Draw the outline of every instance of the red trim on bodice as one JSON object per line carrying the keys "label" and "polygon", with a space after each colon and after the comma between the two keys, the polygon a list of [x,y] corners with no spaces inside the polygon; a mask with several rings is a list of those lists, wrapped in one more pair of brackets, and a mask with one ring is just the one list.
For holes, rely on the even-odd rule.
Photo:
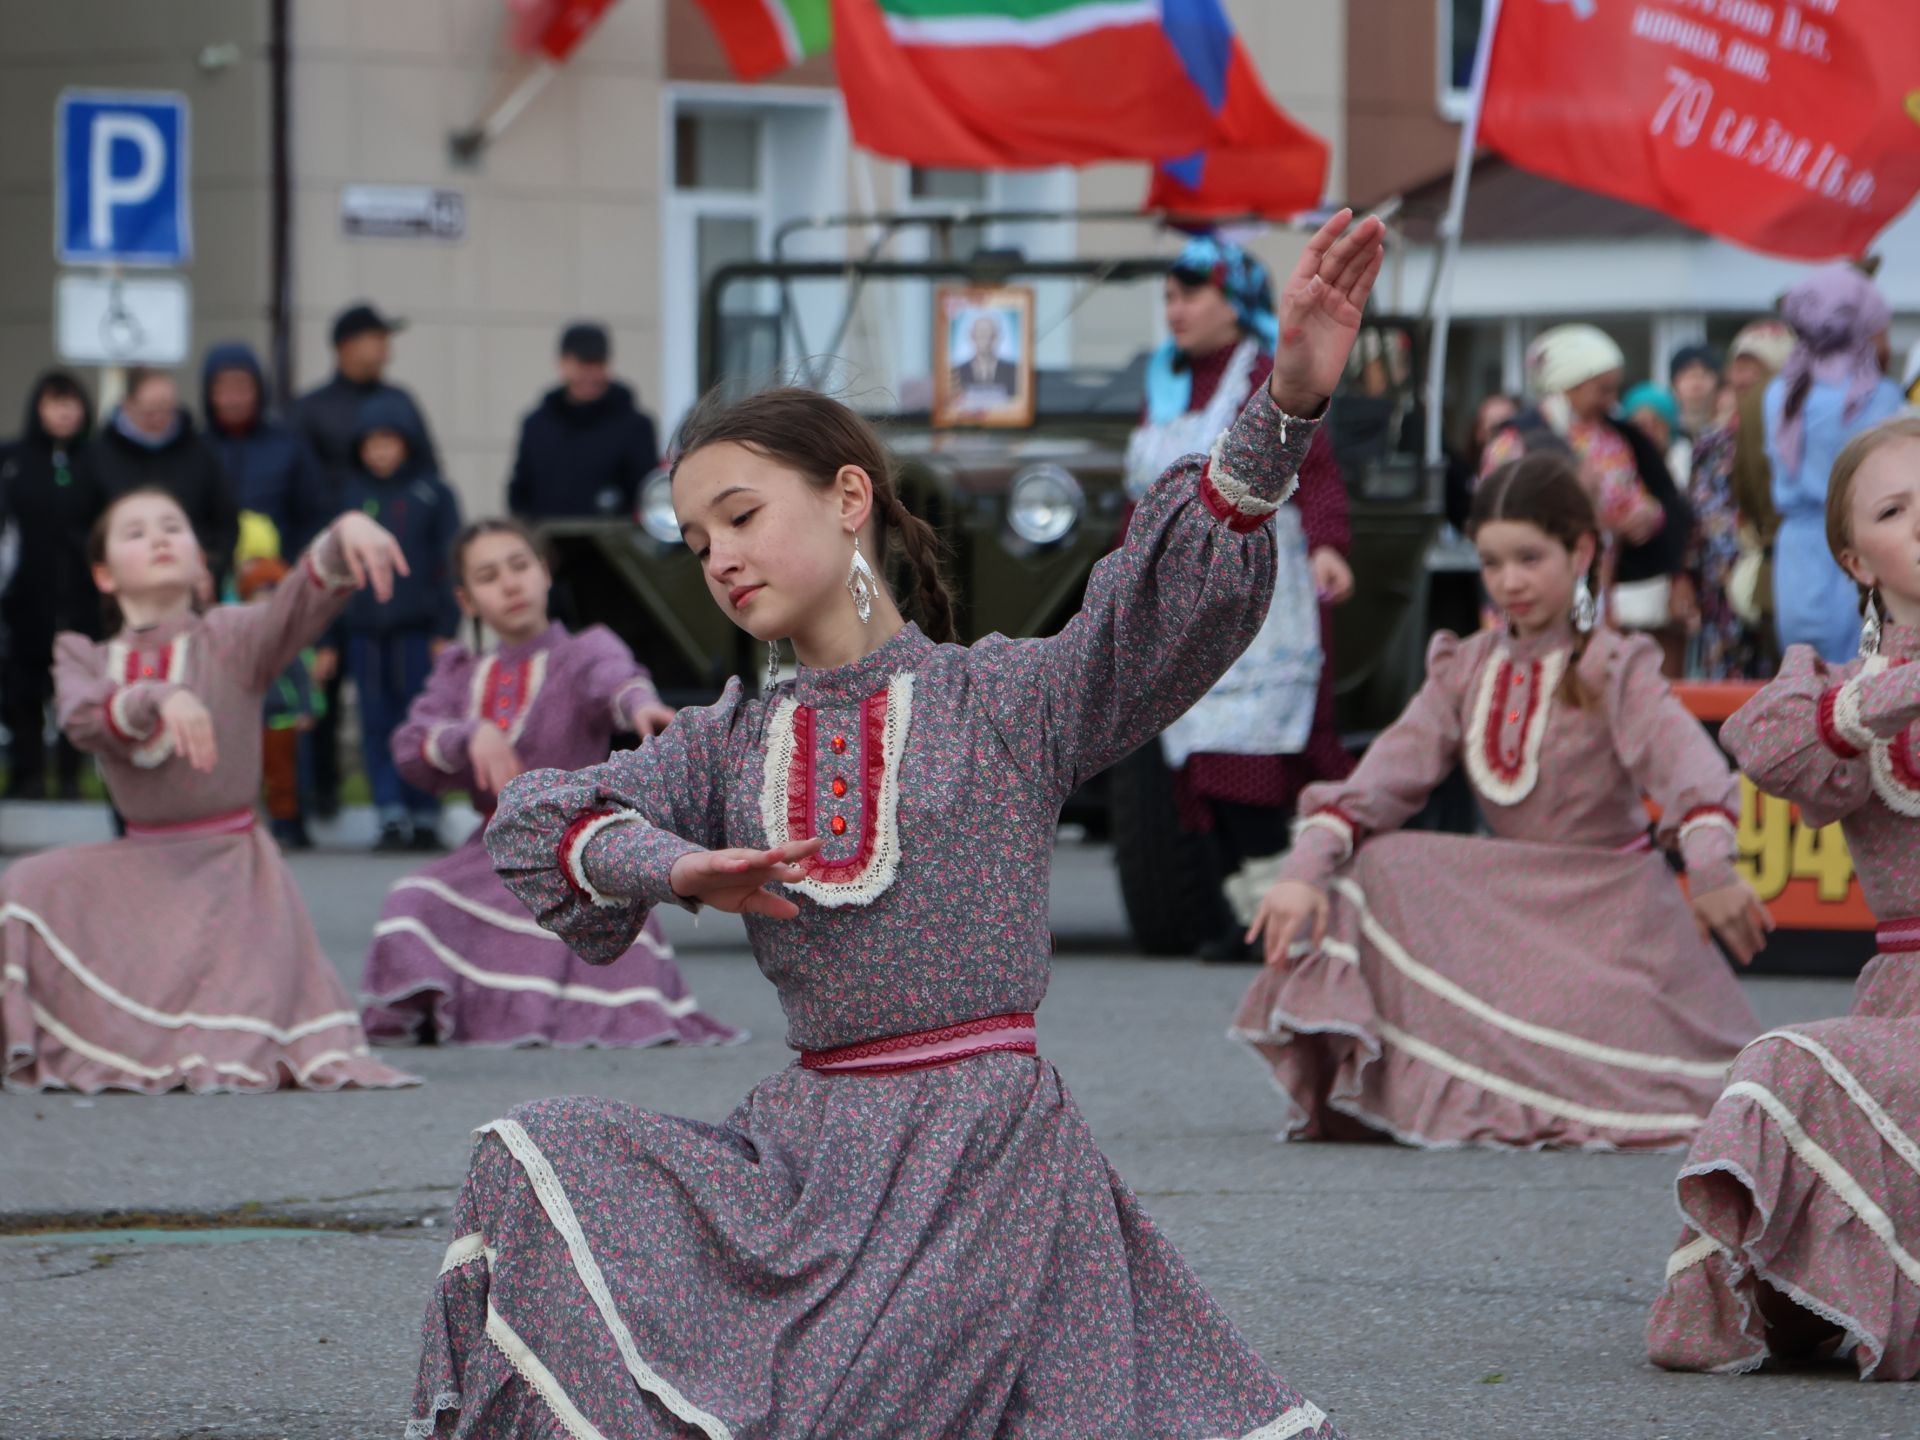
{"label": "red trim on bodice", "polygon": [[527,703],[533,657],[529,656],[510,666],[496,659],[489,667],[482,693],[480,717],[483,723],[492,723],[503,731],[510,731]]}
{"label": "red trim on bodice", "polygon": [[141,652],[135,647],[129,647],[123,679],[123,684],[130,685],[145,680],[164,682],[169,679],[173,653],[172,644],[160,647],[155,663],[151,665],[143,664]]}
{"label": "red trim on bodice", "polygon": [[[1520,777],[1526,763],[1526,738],[1540,703],[1542,665],[1539,659],[1529,662],[1525,677],[1517,679],[1511,658],[1503,657],[1499,662],[1482,743],[1485,760],[1493,774],[1503,783],[1512,784]],[[1513,737],[1512,758],[1507,757],[1503,740],[1508,734]],[[1525,693],[1514,697],[1516,687]]]}
{"label": "red trim on bodice", "polygon": [[[867,869],[876,848],[885,765],[883,738],[889,710],[889,692],[883,689],[867,697],[860,706],[860,761],[862,768],[860,839],[855,855],[835,862],[817,854],[799,863],[809,879],[829,884],[843,884],[857,879]],[[787,783],[788,841],[797,842],[815,837],[818,820],[816,754],[816,711],[809,705],[796,705],[793,715],[793,750]],[[833,815],[828,828],[835,836],[845,832],[844,816]],[[835,753],[844,752],[844,742],[836,736]]]}

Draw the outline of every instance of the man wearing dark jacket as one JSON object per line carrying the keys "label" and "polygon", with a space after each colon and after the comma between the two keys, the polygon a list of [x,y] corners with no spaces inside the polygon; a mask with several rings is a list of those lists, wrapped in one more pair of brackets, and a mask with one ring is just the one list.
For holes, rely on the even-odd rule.
{"label": "man wearing dark jacket", "polygon": [[384,316],[368,303],[359,302],[340,313],[331,329],[336,371],[328,381],[298,398],[291,417],[332,482],[343,487],[356,462],[357,435],[362,407],[373,398],[386,396],[410,415],[410,427],[422,448],[418,458],[437,472],[437,454],[423,414],[410,392],[383,379],[391,354],[391,336],[404,328],[404,320]]}
{"label": "man wearing dark jacket", "polygon": [[217,456],[196,428],[189,413],[180,405],[178,388],[170,372],[138,366],[129,372],[125,399],[108,418],[98,438],[87,449],[78,467],[77,480],[88,488],[95,517],[115,499],[135,489],[155,486],[173,495],[187,515],[201,547],[217,593],[219,583],[231,568],[238,535],[238,511],[231,486]]}
{"label": "man wearing dark jacket", "polygon": [[[0,711],[12,736],[7,798],[39,798],[44,792],[46,707],[52,693],[51,665],[54,635],[63,628],[94,634],[98,625],[98,598],[88,574],[87,543],[93,508],[74,471],[92,430],[91,400],[77,378],[57,369],[43,374],[30,392],[20,438],[0,451],[0,527],[12,531],[18,560],[0,601],[6,632],[5,661],[0,667]],[[77,798],[82,756],[63,736],[56,749],[60,798]]]}
{"label": "man wearing dark jacket", "polygon": [[[403,320],[384,316],[371,305],[360,301],[338,314],[331,329],[336,371],[330,380],[297,399],[290,418],[319,463],[325,489],[318,504],[309,507],[310,512],[340,513],[350,474],[355,469],[357,436],[361,409],[371,398],[386,397],[406,410],[425,465],[437,471],[438,463],[431,435],[419,407],[407,391],[383,380],[391,351],[391,335],[404,327]],[[335,670],[325,682],[326,707],[312,734],[314,809],[325,818],[338,808],[339,777],[337,720],[340,713],[340,672]]]}
{"label": "man wearing dark jacket", "polygon": [[264,370],[252,349],[242,342],[216,344],[207,355],[203,370],[203,403],[208,438],[230,481],[238,509],[266,515],[278,530],[282,557],[291,562],[339,512],[327,504],[329,490],[316,458],[299,432],[267,415]]}
{"label": "man wearing dark jacket", "polygon": [[534,521],[552,518],[633,516],[640,482],[660,463],[654,422],[637,408],[631,388],[610,378],[610,342],[606,330],[597,324],[579,323],[567,327],[561,338],[559,369],[562,380],[523,421],[513,474],[508,487],[508,508],[513,514]]}
{"label": "man wearing dark jacket", "polygon": [[451,551],[460,522],[457,499],[426,457],[412,408],[392,396],[374,396],[363,405],[358,430],[358,462],[346,486],[345,507],[369,514],[398,540],[409,571],[394,577],[392,596],[382,603],[368,589],[354,594],[342,619],[347,664],[359,701],[364,763],[381,823],[379,850],[438,848],[438,800],[401,780],[391,753],[391,737],[425,683],[438,649],[456,633],[459,617],[451,570]]}

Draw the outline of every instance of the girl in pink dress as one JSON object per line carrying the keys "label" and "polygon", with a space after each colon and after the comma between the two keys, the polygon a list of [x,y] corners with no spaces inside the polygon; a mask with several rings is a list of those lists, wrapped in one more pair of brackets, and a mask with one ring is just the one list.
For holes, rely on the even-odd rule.
{"label": "girl in pink dress", "polygon": [[[1479,487],[1469,521],[1489,593],[1508,623],[1463,640],[1442,632],[1430,646],[1427,683],[1346,781],[1308,788],[1294,845],[1251,925],[1270,965],[1247,992],[1232,1029],[1267,1061],[1283,1095],[1285,1137],[1340,1138],[1382,1134],[1425,1147],[1682,1148],[1700,1125],[1737,1050],[1759,1027],[1732,974],[1706,939],[1711,929],[1743,963],[1763,944],[1766,916],[1733,865],[1735,778],[1712,741],[1668,690],[1654,643],[1595,627],[1588,577],[1598,541],[1595,511],[1576,474],[1560,456],[1540,453],[1500,468]],[[1459,761],[1465,766],[1494,838],[1395,832]],[[1691,907],[1650,838],[1643,794],[1660,805],[1659,841],[1677,844],[1690,871]]]}
{"label": "girl in pink dress", "polygon": [[113,802],[126,820],[126,839],[42,853],[15,863],[0,878],[0,1068],[9,1089],[246,1091],[411,1084],[415,1080],[370,1058],[358,1017],[318,941],[294,880],[252,812],[262,779],[262,709],[265,692],[301,651],[318,640],[362,584],[384,597],[404,562],[392,537],[365,515],[346,513],[308,549],[299,571],[258,604],[193,611],[206,567],[184,511],[165,491],[142,488],[117,499],[96,525],[91,555],[96,583],[119,611],[105,643],[62,634],[55,651],[55,704],[65,735],[98,758]]}
{"label": "girl in pink dress", "polygon": [[1676,1193],[1686,1225],[1649,1323],[1649,1356],[1666,1368],[1734,1372],[1754,1369],[1766,1360],[1845,1355],[1864,1379],[1920,1379],[1920,759],[1920,599],[1920,418],[1888,421],[1856,438],[1839,455],[1829,482],[1826,521],[1833,556],[1866,593],[1860,658],[1832,665],[1804,644],[1787,650],[1780,675],[1726,722],[1722,740],[1759,787],[1797,804],[1807,825],[1840,824],[1867,899],[1878,920],[1878,954],[1861,973],[1849,1016],[1769,1031],[1744,1049],[1680,1173]]}
{"label": "girl in pink dress", "polygon": [[[396,883],[389,895],[362,973],[366,1029],[376,1042],[429,1038],[441,1043],[599,1045],[726,1042],[741,1036],[698,1010],[657,921],[650,919],[626,954],[609,965],[588,965],[533,919],[497,877],[486,851],[483,825],[459,849]],[[551,577],[529,532],[515,520],[476,521],[455,539],[452,560],[457,597],[465,615],[486,625],[501,641],[491,653],[456,643],[443,651],[391,744],[401,778],[429,794],[465,789],[490,821],[500,788],[528,767],[578,768],[606,760],[615,728],[651,737],[671,718],[648,677],[619,638],[600,625],[573,636],[547,615]]]}

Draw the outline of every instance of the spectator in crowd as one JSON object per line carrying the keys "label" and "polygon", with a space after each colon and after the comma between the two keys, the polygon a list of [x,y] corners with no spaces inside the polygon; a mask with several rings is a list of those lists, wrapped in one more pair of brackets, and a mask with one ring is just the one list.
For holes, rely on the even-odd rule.
{"label": "spectator in crowd", "polygon": [[86,449],[76,478],[88,488],[89,524],[119,496],[144,487],[158,487],[173,496],[192,524],[210,574],[203,600],[211,601],[231,567],[238,531],[238,511],[232,487],[218,457],[181,404],[177,383],[169,371],[137,366],[128,373],[125,398],[107,420],[98,439]]}
{"label": "spectator in crowd", "polygon": [[451,547],[460,524],[457,500],[432,463],[414,408],[393,395],[376,395],[365,402],[358,427],[358,462],[348,483],[344,508],[368,514],[397,539],[409,573],[395,576],[392,597],[383,603],[367,588],[356,593],[343,616],[346,664],[358,697],[363,760],[381,826],[377,850],[438,850],[438,799],[402,781],[391,752],[391,735],[426,682],[434,657],[456,632],[459,614],[451,573]]}
{"label": "spectator in crowd", "polygon": [[1526,367],[1535,402],[1493,437],[1482,459],[1483,475],[1522,454],[1544,449],[1572,457],[1595,505],[1609,546],[1604,564],[1609,622],[1617,629],[1646,632],[1662,646],[1664,674],[1677,678],[1684,670],[1688,628],[1695,614],[1692,588],[1683,571],[1692,516],[1657,447],[1637,429],[1616,418],[1626,357],[1608,334],[1591,325],[1567,324],[1543,332],[1527,350]]}
{"label": "spectator in crowd", "polygon": [[[7,798],[40,798],[46,790],[45,711],[53,690],[51,672],[54,635],[61,629],[93,634],[97,627],[97,600],[89,576],[86,545],[92,517],[85,487],[76,482],[75,469],[92,429],[91,400],[78,380],[62,370],[43,373],[29,393],[21,435],[0,453],[0,527],[10,533],[16,556],[15,568],[0,596],[0,616],[6,627],[5,661],[0,667],[0,712],[12,737]],[[77,798],[82,756],[62,735],[56,749],[59,797]]]}
{"label": "spectator in crowd", "polygon": [[[391,336],[404,328],[404,320],[383,315],[368,302],[357,302],[338,314],[331,329],[336,371],[328,381],[297,399],[291,419],[319,462],[326,491],[315,513],[338,514],[357,464],[357,437],[361,407],[376,397],[388,398],[408,412],[410,430],[417,435],[423,462],[437,473],[439,466],[429,427],[410,393],[384,379],[391,354]],[[312,734],[313,811],[328,818],[338,809],[340,686],[343,672],[323,670],[324,706]]]}
{"label": "spectator in crowd", "polygon": [[1722,395],[1723,421],[1698,438],[1694,448],[1689,496],[1695,519],[1687,568],[1695,582],[1700,615],[1689,673],[1707,679],[1770,678],[1778,663],[1772,639],[1770,555],[1779,519],[1772,505],[1760,405],[1766,384],[1785,363],[1794,343],[1791,330],[1778,319],[1763,319],[1743,327],[1729,349]]}
{"label": "spectator in crowd", "polygon": [[[1714,426],[1716,401],[1722,382],[1721,364],[1717,353],[1707,345],[1688,345],[1676,351],[1669,363],[1669,384],[1679,412],[1678,430],[1690,439],[1696,439]],[[1684,478],[1675,474],[1675,480],[1685,486]]]}
{"label": "spectator in crowd", "polygon": [[339,511],[327,506],[328,485],[303,435],[268,415],[263,367],[252,349],[242,342],[227,342],[211,348],[203,365],[203,401],[208,440],[221,461],[240,511],[261,514],[273,523],[284,554],[298,555]]}
{"label": "spectator in crowd", "polygon": [[510,512],[527,520],[613,516],[632,517],[641,481],[660,463],[655,423],[637,407],[633,389],[610,376],[610,337],[602,325],[581,322],[568,326],[561,336],[558,363],[561,384],[548,392],[523,422],[507,499]]}
{"label": "spectator in crowd", "polygon": [[1674,394],[1665,388],[1649,382],[1643,382],[1628,391],[1622,401],[1622,413],[1628,422],[1654,443],[1667,463],[1669,473],[1676,485],[1684,490],[1691,479],[1693,442],[1681,427],[1681,413]]}
{"label": "spectator in crowd", "polygon": [[1448,521],[1456,530],[1464,531],[1485,450],[1493,435],[1520,414],[1521,403],[1511,395],[1496,392],[1483,398],[1475,409],[1473,421],[1464,445],[1448,456],[1445,502]]}
{"label": "spectator in crowd", "polygon": [[1772,499],[1782,519],[1775,547],[1774,595],[1779,645],[1809,644],[1831,665],[1853,659],[1859,645],[1860,616],[1857,586],[1834,561],[1827,542],[1825,513],[1828,476],[1840,451],[1856,435],[1898,412],[1904,403],[1900,388],[1883,373],[1891,314],[1889,304],[1871,279],[1849,264],[1823,266],[1788,292],[1781,310],[1799,339],[1783,370],[1765,389],[1764,403],[1766,443],[1772,477]]}

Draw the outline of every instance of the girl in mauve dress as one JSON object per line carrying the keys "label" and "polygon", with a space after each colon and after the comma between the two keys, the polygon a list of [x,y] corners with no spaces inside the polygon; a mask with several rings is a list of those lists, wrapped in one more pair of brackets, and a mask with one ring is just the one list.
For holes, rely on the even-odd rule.
{"label": "girl in mauve dress", "polygon": [[[1102,1157],[1058,1073],[1037,1054],[1034,1014],[1047,988],[1049,868],[1061,804],[1081,781],[1147,740],[1207,690],[1261,625],[1276,570],[1271,520],[1287,490],[1343,365],[1379,264],[1381,225],[1341,213],[1310,244],[1283,297],[1284,338],[1272,380],[1206,458],[1186,457],[1142,499],[1124,548],[1095,566],[1082,611],[1055,637],[955,645],[934,532],[899,502],[885,449],[858,415],[816,393],[790,389],[702,407],[683,429],[672,499],[717,604],[759,640],[792,639],[800,670],[753,699],[735,681],[713,707],[682,711],[659,737],[596,768],[523,774],[505,789],[487,843],[510,889],[589,961],[623,955],[655,904],[742,912],[758,963],[778,989],[799,1061],[759,1084],[723,1125],[696,1123],[601,1099],[554,1099],[484,1126],[427,1317],[414,1423],[416,1434],[497,1437],[568,1433],[750,1440],[1236,1440],[1334,1436],[1327,1415],[1276,1377],[1233,1327]],[[904,622],[881,576],[896,543],[916,573],[921,628]]]}
{"label": "girl in mauve dress", "polygon": [[[1387,1136],[1424,1147],[1682,1148],[1701,1124],[1736,1052],[1759,1027],[1732,974],[1706,938],[1711,929],[1743,963],[1763,944],[1767,918],[1733,864],[1736,781],[1714,743],[1668,689],[1654,642],[1595,627],[1589,577],[1598,541],[1597,517],[1578,476],[1563,458],[1546,452],[1501,466],[1477,490],[1468,522],[1489,594],[1508,622],[1463,640],[1443,631],[1432,641],[1425,685],[1346,781],[1308,788],[1293,845],[1249,932],[1265,944],[1268,967],[1246,994],[1232,1027],[1270,1065],[1284,1101],[1284,1138]],[[1494,837],[1394,832],[1461,761]],[[1660,805],[1659,840],[1677,844],[1687,863],[1691,905],[1650,840],[1643,794]]]}
{"label": "girl in mauve dress", "polygon": [[115,500],[94,528],[91,553],[95,582],[116,610],[103,643],[64,633],[55,650],[55,703],[64,734],[100,763],[112,801],[126,820],[126,838],[46,852],[15,862],[0,877],[0,1052],[7,1089],[199,1091],[404,1085],[415,1080],[370,1058],[357,1015],[319,943],[295,882],[252,812],[262,781],[262,710],[265,693],[296,656],[319,638],[362,584],[383,596],[404,564],[392,536],[363,514],[346,513],[309,547],[298,572],[259,604],[192,609],[206,567],[184,511],[165,491],[141,488]]}
{"label": "girl in mauve dress", "polygon": [[1751,1371],[1768,1359],[1849,1358],[1863,1379],[1920,1379],[1920,663],[1920,500],[1920,418],[1889,421],[1857,437],[1837,457],[1827,494],[1827,529],[1833,556],[1864,592],[1860,658],[1831,664],[1806,644],[1788,649],[1779,676],[1725,723],[1721,739],[1759,788],[1795,803],[1807,825],[1839,823],[1878,927],[1878,953],[1860,974],[1849,1016],[1769,1031],[1746,1047],[1680,1171],[1676,1193],[1686,1225],[1649,1323],[1649,1354],[1667,1369]]}
{"label": "girl in mauve dress", "polygon": [[[609,964],[590,966],[531,918],[498,878],[486,851],[482,825],[454,852],[399,881],[390,892],[363,970],[364,1024],[373,1040],[480,1044],[643,1045],[672,1041],[710,1044],[740,1037],[699,1011],[656,921],[650,919],[626,954]],[[579,767],[606,759],[615,729],[651,737],[673,716],[625,645],[602,625],[572,636],[547,614],[551,578],[529,531],[516,520],[476,521],[454,539],[452,567],[461,610],[499,636],[499,647],[486,653],[457,643],[443,651],[391,744],[400,777],[425,793],[467,790],[481,814],[491,819],[501,787],[529,766]]]}

